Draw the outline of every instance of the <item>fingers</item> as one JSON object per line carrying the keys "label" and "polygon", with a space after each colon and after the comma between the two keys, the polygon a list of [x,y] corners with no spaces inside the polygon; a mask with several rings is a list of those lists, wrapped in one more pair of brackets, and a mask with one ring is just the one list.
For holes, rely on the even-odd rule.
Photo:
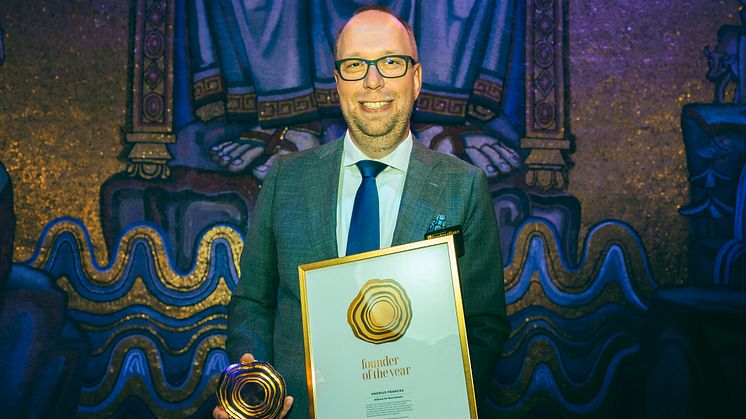
{"label": "fingers", "polygon": [[285,399],[282,411],[281,410],[280,418],[282,418],[286,416],[292,406],[293,400],[294,400],[292,396],[287,396]]}
{"label": "fingers", "polygon": [[216,406],[213,411],[213,417],[217,419],[230,419],[230,417],[220,406]]}
{"label": "fingers", "polygon": [[241,363],[244,364],[249,364],[255,361],[255,359],[252,354],[246,353],[247,354],[243,354],[240,360]]}

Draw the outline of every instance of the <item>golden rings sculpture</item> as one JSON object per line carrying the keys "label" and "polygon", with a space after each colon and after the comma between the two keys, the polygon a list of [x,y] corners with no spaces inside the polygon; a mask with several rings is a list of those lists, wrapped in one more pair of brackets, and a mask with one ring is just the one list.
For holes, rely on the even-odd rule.
{"label": "golden rings sculpture", "polygon": [[396,341],[405,334],[410,324],[412,315],[411,304],[406,292],[399,283],[391,279],[382,280],[378,279],[371,279],[363,285],[358,294],[348,308],[347,319],[353,333],[357,338],[370,343],[377,344]]}
{"label": "golden rings sculpture", "polygon": [[287,391],[284,379],[270,364],[262,362],[254,362],[250,364],[233,364],[224,369],[215,391],[218,401],[225,411],[233,418],[278,418],[282,410]]}

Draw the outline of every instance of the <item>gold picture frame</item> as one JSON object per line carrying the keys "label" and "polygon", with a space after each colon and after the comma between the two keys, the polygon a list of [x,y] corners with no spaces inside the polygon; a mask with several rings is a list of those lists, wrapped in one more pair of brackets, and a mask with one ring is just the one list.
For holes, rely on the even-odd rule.
{"label": "gold picture frame", "polygon": [[461,295],[456,253],[453,236],[447,236],[299,266],[302,318],[310,417],[316,419],[340,417],[381,418],[389,417],[414,418],[446,417],[453,418],[477,418],[477,413]]}

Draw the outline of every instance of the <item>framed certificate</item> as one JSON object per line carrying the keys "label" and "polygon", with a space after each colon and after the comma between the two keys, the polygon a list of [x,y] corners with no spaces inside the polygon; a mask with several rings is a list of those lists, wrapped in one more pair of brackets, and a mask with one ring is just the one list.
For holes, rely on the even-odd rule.
{"label": "framed certificate", "polygon": [[300,266],[299,270],[308,391],[311,417],[320,419],[335,418],[396,419],[413,418],[477,418],[476,408],[453,237],[448,236]]}

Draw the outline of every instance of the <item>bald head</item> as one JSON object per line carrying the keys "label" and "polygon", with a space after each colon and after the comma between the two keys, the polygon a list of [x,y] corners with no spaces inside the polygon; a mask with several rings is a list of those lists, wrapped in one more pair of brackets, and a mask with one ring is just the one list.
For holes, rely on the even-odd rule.
{"label": "bald head", "polygon": [[[365,74],[359,79],[348,80],[343,78],[337,68],[334,73],[341,110],[348,127],[348,131],[353,142],[370,158],[380,158],[390,153],[408,137],[410,118],[414,103],[419,95],[422,83],[422,66],[417,61],[417,51],[413,36],[407,25],[390,12],[379,10],[365,10],[354,15],[341,30],[336,43],[336,59],[362,59],[365,64],[373,61],[374,65],[364,65]],[[396,61],[393,56],[409,56],[415,61],[406,59],[403,75],[394,77],[385,77],[376,63],[386,66]]]}
{"label": "bald head", "polygon": [[376,43],[385,48],[386,45],[380,45],[380,40],[385,38],[375,36],[388,32],[389,34],[393,33],[405,40],[406,47],[406,51],[395,51],[403,55],[408,55],[418,61],[418,54],[417,47],[413,31],[406,21],[387,9],[379,7],[367,7],[357,10],[353,16],[341,29],[336,37],[334,54],[336,59],[347,58],[352,57],[351,53],[360,52],[358,51],[349,51],[345,50],[344,38],[352,36],[358,40],[361,36],[372,45]]}

